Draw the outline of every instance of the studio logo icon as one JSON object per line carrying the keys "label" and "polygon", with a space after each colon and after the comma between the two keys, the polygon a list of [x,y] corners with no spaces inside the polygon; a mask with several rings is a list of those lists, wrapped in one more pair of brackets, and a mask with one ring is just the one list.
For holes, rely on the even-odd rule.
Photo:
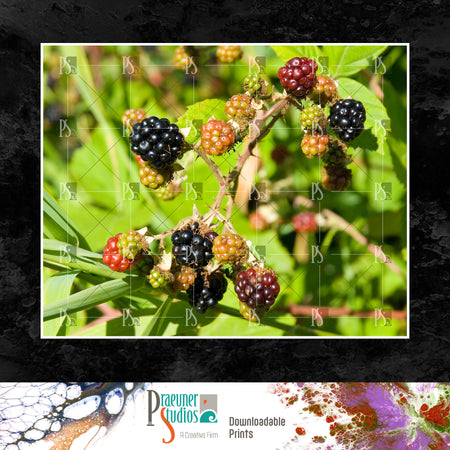
{"label": "studio logo icon", "polygon": [[200,423],[217,423],[217,395],[201,394],[200,397]]}

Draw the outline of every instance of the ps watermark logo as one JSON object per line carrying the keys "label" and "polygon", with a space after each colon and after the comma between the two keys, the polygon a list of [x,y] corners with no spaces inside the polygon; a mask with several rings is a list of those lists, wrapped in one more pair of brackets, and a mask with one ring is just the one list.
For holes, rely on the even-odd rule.
{"label": "ps watermark logo", "polygon": [[68,119],[60,119],[59,122],[59,127],[60,131],[59,136],[61,138],[66,138],[71,137],[72,133],[72,131],[70,127],[67,122],[68,122]]}
{"label": "ps watermark logo", "polygon": [[392,183],[390,182],[375,182],[375,200],[379,200],[383,201],[392,199]]}
{"label": "ps watermark logo", "polygon": [[123,309],[122,312],[122,324],[124,327],[127,326],[131,326],[131,327],[140,325],[140,321],[138,317],[133,317],[131,310],[127,309]]}
{"label": "ps watermark logo", "polygon": [[59,324],[61,328],[62,325],[73,327],[71,326],[76,326],[77,324],[76,320],[67,313],[67,309],[65,308],[60,308],[60,314],[59,318],[60,320]]}
{"label": "ps watermark logo", "polygon": [[122,185],[122,200],[132,200],[132,201],[141,199],[140,198],[140,183],[136,182],[123,182]]}
{"label": "ps watermark logo", "polygon": [[265,73],[266,63],[266,57],[264,56],[253,56],[255,57],[250,56],[249,59],[249,74],[251,74],[253,68],[257,73]]}
{"label": "ps watermark logo", "polygon": [[74,246],[69,244],[64,244],[66,245],[60,245],[59,250],[59,259],[61,263],[72,263],[76,261],[77,257],[77,247]]}
{"label": "ps watermark logo", "polygon": [[59,200],[77,200],[77,183],[75,182],[61,182],[60,185],[60,190]]}
{"label": "ps watermark logo", "polygon": [[59,59],[60,64],[59,67],[60,67],[59,74],[62,75],[69,75],[76,74],[77,72],[77,57],[75,56],[60,56]]}
{"label": "ps watermark logo", "polygon": [[391,320],[392,318],[392,312],[390,311],[384,311],[380,308],[376,308],[374,312],[374,319],[375,321],[374,326],[388,326],[388,327],[392,326]]}
{"label": "ps watermark logo", "polygon": [[317,73],[320,74],[325,75],[329,73],[329,61],[328,63],[329,58],[327,57],[318,57],[317,60],[318,69]]}
{"label": "ps watermark logo", "polygon": [[258,185],[252,184],[248,199],[250,200],[259,201],[263,202],[268,200],[268,197],[266,191],[266,187],[265,183],[259,183]]}
{"label": "ps watermark logo", "polygon": [[328,308],[324,308],[316,307],[311,309],[311,326],[315,326],[322,327],[324,322],[323,317],[324,317],[328,315]]}
{"label": "ps watermark logo", "polygon": [[191,183],[187,182],[185,184],[186,193],[185,194],[185,199],[188,200],[202,200],[203,198],[203,183],[199,182],[195,182]]}
{"label": "ps watermark logo", "polygon": [[125,54],[122,58],[122,74],[127,76],[138,75],[140,72],[139,61],[139,57],[125,56]]}

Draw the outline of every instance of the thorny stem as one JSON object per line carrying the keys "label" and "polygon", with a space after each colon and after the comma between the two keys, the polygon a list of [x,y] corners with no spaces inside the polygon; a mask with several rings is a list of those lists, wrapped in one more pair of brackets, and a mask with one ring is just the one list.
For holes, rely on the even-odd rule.
{"label": "thorny stem", "polygon": [[[405,274],[402,269],[383,252],[380,247],[373,244],[351,224],[337,214],[328,209],[321,209],[321,215],[325,218],[328,225],[346,233],[351,237],[364,246],[382,262],[386,264],[390,269],[404,278],[406,278]],[[313,208],[314,204],[311,200],[303,196],[297,196],[294,201],[294,206],[304,206],[308,208]]]}
{"label": "thorny stem", "polygon": [[[255,121],[255,125],[260,132],[251,137],[247,137],[247,141],[245,150],[239,158],[237,164],[233,169],[226,177],[223,184],[220,184],[220,188],[217,196],[212,208],[213,211],[219,212],[220,206],[230,186],[233,189],[243,168],[245,163],[252,154],[252,152],[256,145],[270,130],[278,119],[281,117],[283,108],[289,103],[289,98],[284,98],[279,101],[271,108],[263,114],[260,118]],[[227,207],[227,217],[231,217],[231,213],[234,203],[234,197],[235,193],[230,193],[230,201]],[[260,129],[260,128],[268,118],[274,114],[276,114],[268,124],[264,128]]]}

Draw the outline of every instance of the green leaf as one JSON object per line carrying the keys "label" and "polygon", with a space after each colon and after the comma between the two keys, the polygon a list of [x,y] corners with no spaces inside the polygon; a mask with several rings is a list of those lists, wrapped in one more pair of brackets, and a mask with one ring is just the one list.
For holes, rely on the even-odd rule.
{"label": "green leaf", "polygon": [[49,320],[60,316],[62,311],[67,314],[88,309],[100,304],[128,294],[143,287],[146,279],[134,277],[127,278],[108,281],[76,293],[56,301],[44,306],[44,320]]}
{"label": "green leaf", "polygon": [[388,46],[324,46],[323,49],[325,55],[329,57],[329,71],[332,77],[335,78],[351,75],[356,73],[363,69],[368,67],[376,57],[380,55]]}
{"label": "green leaf", "polygon": [[[69,296],[73,283],[79,272],[77,271],[69,271],[56,274],[46,280],[43,285],[43,297],[44,303],[48,302],[54,299],[64,298]],[[66,335],[66,320],[65,318],[61,324],[61,320],[59,317],[43,323],[43,335],[45,336]]]}
{"label": "green leaf", "polygon": [[[382,154],[384,153],[383,148],[390,126],[390,120],[385,107],[378,97],[363,84],[355,80],[348,78],[342,78],[338,80],[338,87],[339,93],[342,98],[347,98],[351,96],[353,99],[361,101],[364,105],[366,112],[366,120],[364,126],[365,129],[371,129],[373,134],[377,140],[378,148]],[[350,144],[355,148],[359,146],[358,143],[363,137],[362,135]]]}
{"label": "green leaf", "polygon": [[102,259],[103,255],[101,254],[92,252],[79,247],[74,247],[68,246],[65,242],[49,239],[43,239],[43,248],[44,252],[59,252],[63,249],[68,252],[75,256],[98,260]]}
{"label": "green leaf", "polygon": [[168,296],[157,310],[145,330],[142,334],[144,336],[161,336],[163,333],[164,326],[163,326],[167,319],[166,320],[167,313],[170,308],[173,298],[170,296]]}
{"label": "green leaf", "polygon": [[289,60],[295,57],[305,57],[316,60],[323,55],[319,47],[315,46],[304,46],[286,45],[281,46],[271,46],[274,51],[279,58],[285,63]]}
{"label": "green leaf", "polygon": [[406,188],[407,178],[407,149],[405,143],[390,136],[388,139],[388,145],[392,162],[393,168],[399,182],[403,184]]}
{"label": "green leaf", "polygon": [[83,236],[78,230],[76,226],[59,206],[49,193],[44,190],[43,213],[43,221],[44,235],[50,238],[65,241],[73,245],[79,245],[87,249],[91,249]]}
{"label": "green leaf", "polygon": [[186,141],[193,145],[200,137],[200,127],[205,123],[213,116],[218,120],[227,120],[224,112],[225,104],[226,102],[220,99],[208,99],[189,106],[184,114],[178,120],[177,125],[181,128],[191,128],[186,140]]}

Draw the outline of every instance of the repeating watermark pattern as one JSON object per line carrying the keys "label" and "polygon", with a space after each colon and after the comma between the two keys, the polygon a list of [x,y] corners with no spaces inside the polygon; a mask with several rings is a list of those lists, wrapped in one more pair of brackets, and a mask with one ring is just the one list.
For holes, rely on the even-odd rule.
{"label": "repeating watermark pattern", "polygon": [[198,322],[197,319],[196,315],[194,314],[194,310],[191,308],[185,308],[185,326],[187,326],[196,327]]}
{"label": "repeating watermark pattern", "polygon": [[316,61],[318,66],[318,73],[322,75],[326,75],[329,74],[329,58],[327,57],[319,56]]}
{"label": "repeating watermark pattern", "polygon": [[122,74],[125,75],[129,76],[133,75],[137,75],[140,73],[139,58],[140,57],[134,56],[128,56],[124,55],[123,57],[122,55]]}
{"label": "repeating watermark pattern", "polygon": [[315,326],[319,327],[323,326],[324,322],[323,318],[327,316],[328,316],[328,308],[317,307],[313,307],[311,310],[311,326]]}
{"label": "repeating watermark pattern", "polygon": [[375,262],[378,263],[388,264],[393,262],[392,261],[391,258],[385,254],[382,250],[382,246],[381,245],[379,246],[375,246],[374,256],[375,258]]}
{"label": "repeating watermark pattern", "polygon": [[201,182],[187,182],[186,180],[185,185],[185,199],[188,200],[194,200],[194,201],[203,199],[203,183]]}
{"label": "repeating watermark pattern", "polygon": [[254,56],[249,57],[249,65],[248,63],[249,68],[249,72],[250,74],[253,70],[254,72],[263,74],[265,73],[266,63],[266,57],[264,56]]}
{"label": "repeating watermark pattern", "polygon": [[323,263],[324,259],[323,254],[321,253],[319,245],[312,245],[311,248],[311,263],[314,264],[319,264]]}
{"label": "repeating watermark pattern", "polygon": [[265,183],[259,183],[258,185],[254,184],[252,184],[248,199],[256,201],[263,202],[267,201],[269,197],[268,196]]}
{"label": "repeating watermark pattern", "polygon": [[140,200],[140,183],[136,182],[123,182],[122,185],[122,200],[129,200],[133,201]]}
{"label": "repeating watermark pattern", "polygon": [[69,244],[63,244],[59,246],[59,258],[61,263],[72,263],[76,261],[77,259],[77,247],[74,246]]}
{"label": "repeating watermark pattern", "polygon": [[384,63],[383,62],[383,57],[381,56],[379,56],[374,59],[374,73],[379,75],[383,75],[386,73],[387,69]]}
{"label": "repeating watermark pattern", "polygon": [[59,196],[59,200],[70,200],[72,201],[77,200],[77,183],[75,182],[60,182]]}
{"label": "repeating watermark pattern", "polygon": [[380,308],[376,308],[374,311],[374,326],[384,326],[382,327],[388,326],[388,327],[392,326],[392,312],[390,311],[384,311]]}
{"label": "repeating watermark pattern", "polygon": [[392,199],[392,183],[390,182],[375,182],[375,187],[374,191],[375,195],[375,200],[379,200],[383,201]]}
{"label": "repeating watermark pattern", "polygon": [[77,57],[75,56],[60,56],[59,59],[59,74],[62,75],[72,75],[77,74]]}
{"label": "repeating watermark pattern", "polygon": [[77,322],[75,318],[70,316],[67,311],[67,308],[60,308],[59,323],[60,327],[64,325],[66,326],[73,327],[77,326]]}
{"label": "repeating watermark pattern", "polygon": [[311,200],[317,200],[319,201],[323,199],[323,191],[321,188],[319,183],[317,182],[312,182],[311,185]]}
{"label": "repeating watermark pattern", "polygon": [[59,137],[63,138],[67,138],[72,136],[72,130],[68,124],[68,119],[60,119],[59,122],[59,127],[60,131],[59,133]]}
{"label": "repeating watermark pattern", "polygon": [[137,317],[133,317],[132,313],[130,309],[123,309],[122,312],[122,323],[123,327],[130,326],[130,327],[139,326],[140,324],[140,319]]}

